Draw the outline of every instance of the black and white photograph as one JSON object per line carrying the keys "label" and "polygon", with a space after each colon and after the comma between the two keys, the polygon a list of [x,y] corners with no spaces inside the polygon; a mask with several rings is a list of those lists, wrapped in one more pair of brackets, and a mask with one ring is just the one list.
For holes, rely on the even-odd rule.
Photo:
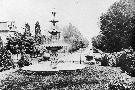
{"label": "black and white photograph", "polygon": [[135,90],[135,0],[0,0],[0,90]]}

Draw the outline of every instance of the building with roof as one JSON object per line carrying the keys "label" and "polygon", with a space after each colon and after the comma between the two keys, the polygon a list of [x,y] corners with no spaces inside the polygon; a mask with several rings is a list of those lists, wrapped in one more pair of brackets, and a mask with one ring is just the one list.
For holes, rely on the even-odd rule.
{"label": "building with roof", "polygon": [[5,22],[0,22],[0,36],[2,40],[4,45],[6,44],[7,40],[6,38],[11,35],[15,35],[14,34],[16,31],[17,27],[15,26],[15,22],[13,21],[3,21]]}

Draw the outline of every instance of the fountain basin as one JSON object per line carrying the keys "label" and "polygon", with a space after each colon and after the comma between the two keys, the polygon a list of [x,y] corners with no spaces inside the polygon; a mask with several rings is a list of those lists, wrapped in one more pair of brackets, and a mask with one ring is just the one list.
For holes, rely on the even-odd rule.
{"label": "fountain basin", "polygon": [[57,68],[53,69],[54,68],[50,67],[51,62],[49,61],[45,62],[42,62],[38,64],[27,66],[26,66],[22,68],[21,67],[21,71],[26,73],[29,74],[45,75],[52,75],[60,72],[63,73],[70,73],[72,71],[80,70],[86,67],[86,65],[82,64],[70,63],[72,62],[61,63],[57,64]]}

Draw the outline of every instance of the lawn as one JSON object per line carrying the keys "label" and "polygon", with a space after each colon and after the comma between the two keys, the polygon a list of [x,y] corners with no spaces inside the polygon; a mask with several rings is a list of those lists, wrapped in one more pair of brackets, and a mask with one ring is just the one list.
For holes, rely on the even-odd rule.
{"label": "lawn", "polygon": [[40,73],[29,72],[25,72],[21,70],[19,70],[8,75],[6,79],[2,80],[1,79],[1,84],[0,86],[1,90],[64,90],[62,89],[67,90],[94,90],[92,89],[101,90],[135,90],[135,84],[130,76],[127,75],[122,73],[115,68],[106,67],[100,66],[90,66],[81,70],[71,71],[61,71],[53,73],[47,74],[47,72],[45,73],[40,72]]}

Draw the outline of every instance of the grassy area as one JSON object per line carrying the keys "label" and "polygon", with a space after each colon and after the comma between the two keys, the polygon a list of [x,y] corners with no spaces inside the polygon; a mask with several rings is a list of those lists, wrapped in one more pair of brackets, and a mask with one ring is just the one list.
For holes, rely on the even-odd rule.
{"label": "grassy area", "polygon": [[64,90],[62,89],[69,90],[77,90],[75,89],[82,90],[86,89],[89,90],[95,89],[98,90],[118,90],[119,87],[119,90],[135,90],[135,84],[132,80],[131,77],[116,70],[115,70],[116,68],[105,67],[99,66],[91,66],[80,70],[73,71],[67,72],[58,72],[52,75],[38,75],[34,74],[34,73],[29,75],[25,73],[18,71],[15,72],[8,76],[5,80],[1,80],[1,84],[0,86],[1,90],[49,90]]}

